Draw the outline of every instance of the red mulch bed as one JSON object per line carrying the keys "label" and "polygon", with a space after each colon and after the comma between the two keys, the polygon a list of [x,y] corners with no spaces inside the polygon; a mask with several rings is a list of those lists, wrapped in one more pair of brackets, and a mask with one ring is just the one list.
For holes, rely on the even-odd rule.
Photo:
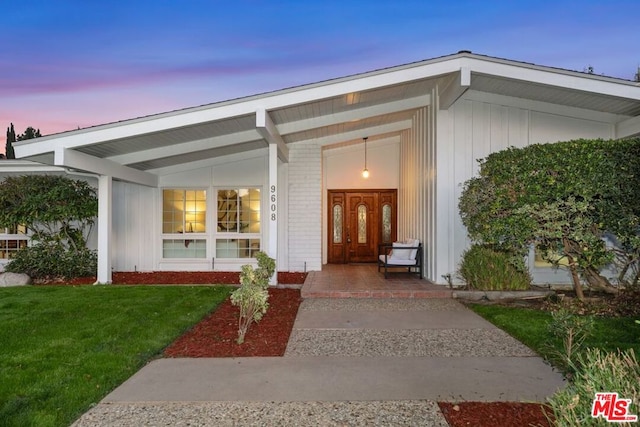
{"label": "red mulch bed", "polygon": [[[231,304],[228,298],[212,313],[164,350],[164,357],[252,357],[283,356],[301,300],[299,289],[269,288],[269,308],[260,322],[251,325],[245,337],[245,342],[241,345],[236,344],[239,309]],[[458,403],[438,402],[439,406],[450,427],[504,427],[515,426],[552,427],[545,415],[545,408],[542,404],[514,402],[462,402]],[[143,284],[239,284],[239,272],[120,272],[113,274],[113,283],[130,285]],[[303,284],[307,273],[278,272],[278,280],[279,284]],[[95,277],[75,279],[64,284],[77,285],[91,284],[95,282]],[[46,282],[41,284],[61,284],[58,282]]]}
{"label": "red mulch bed", "polygon": [[545,407],[547,412],[551,414],[551,409],[540,404],[536,403],[508,402],[463,402],[459,403],[439,402],[438,404],[448,423],[451,427],[493,427],[497,426],[504,427],[521,427],[525,426],[538,427],[551,427],[554,425],[549,422],[545,414]]}
{"label": "red mulch bed", "polygon": [[216,310],[168,347],[164,352],[165,357],[250,357],[283,356],[285,351],[301,299],[299,289],[271,289],[269,291],[269,307],[263,318],[259,322],[251,324],[246,334],[244,343],[240,345],[236,343],[238,327],[239,309],[231,304],[228,297]]}
{"label": "red mulch bed", "polygon": [[[165,271],[158,271],[154,272],[113,272],[112,283],[124,285],[149,284],[239,284],[239,272],[187,272]],[[284,285],[299,284],[303,284],[308,273],[298,272],[278,272],[278,283]],[[96,276],[91,277],[84,277],[67,280],[38,281],[36,284],[41,285],[58,285],[62,284],[75,285],[95,284]]]}

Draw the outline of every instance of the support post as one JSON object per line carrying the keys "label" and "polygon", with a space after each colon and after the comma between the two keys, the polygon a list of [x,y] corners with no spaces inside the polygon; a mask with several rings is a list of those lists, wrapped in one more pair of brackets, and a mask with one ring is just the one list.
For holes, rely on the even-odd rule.
{"label": "support post", "polygon": [[111,259],[112,210],[112,176],[100,175],[98,182],[98,267],[96,284],[108,284],[112,283]]}
{"label": "support post", "polygon": [[268,210],[268,233],[267,254],[276,260],[276,271],[271,279],[270,285],[277,285],[277,272],[278,258],[277,254],[278,242],[278,200],[278,144],[269,143],[269,160],[268,164],[269,176],[269,184],[268,195],[269,199]]}

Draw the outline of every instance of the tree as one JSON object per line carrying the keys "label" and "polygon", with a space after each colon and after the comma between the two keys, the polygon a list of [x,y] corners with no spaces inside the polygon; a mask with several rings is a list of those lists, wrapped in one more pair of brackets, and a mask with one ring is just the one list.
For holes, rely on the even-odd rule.
{"label": "tree", "polygon": [[18,134],[17,140],[20,141],[37,138],[42,136],[39,129],[35,129],[29,125],[23,134],[19,135]]}
{"label": "tree", "polygon": [[37,138],[42,136],[39,129],[36,129],[30,126],[26,129],[24,133],[17,136],[15,132],[13,122],[7,129],[6,145],[5,147],[6,159],[15,159],[15,153],[13,145],[16,141],[20,141]]}
{"label": "tree", "polygon": [[36,244],[18,251],[15,257],[6,267],[6,271],[23,272],[35,277],[74,277],[78,275],[95,274],[95,253],[87,249],[86,242],[97,215],[98,203],[95,189],[84,181],[73,180],[63,176],[40,175],[8,176],[0,185],[0,227],[9,227],[18,224],[26,226],[31,231],[31,238]]}
{"label": "tree", "polygon": [[488,244],[512,254],[514,265],[521,269],[525,268],[523,260],[533,244],[545,260],[559,265],[558,253],[564,258],[571,275],[575,291],[579,298],[583,297],[581,278],[593,287],[608,291],[615,291],[607,279],[600,274],[601,268],[613,261],[615,252],[603,239],[607,236],[630,255],[639,251],[640,209],[637,203],[637,190],[640,186],[640,138],[620,141],[579,140],[548,144],[537,144],[522,148],[510,148],[490,155],[480,162],[481,168],[479,176],[466,182],[459,203],[461,217],[472,239],[483,244]]}
{"label": "tree", "polygon": [[15,154],[13,146],[13,143],[16,142],[16,136],[13,123],[7,128],[7,133],[5,151],[5,155],[7,159],[15,159]]}

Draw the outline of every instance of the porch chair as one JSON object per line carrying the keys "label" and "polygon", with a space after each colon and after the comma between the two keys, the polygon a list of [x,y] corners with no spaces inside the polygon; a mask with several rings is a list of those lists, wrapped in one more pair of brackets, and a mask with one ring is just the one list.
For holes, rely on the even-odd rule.
{"label": "porch chair", "polygon": [[389,268],[407,268],[407,272],[417,274],[422,280],[423,274],[423,265],[422,246],[419,240],[410,239],[405,242],[395,242],[392,244],[383,244],[379,245],[378,258],[378,273],[383,266],[384,268],[384,278],[388,278]]}

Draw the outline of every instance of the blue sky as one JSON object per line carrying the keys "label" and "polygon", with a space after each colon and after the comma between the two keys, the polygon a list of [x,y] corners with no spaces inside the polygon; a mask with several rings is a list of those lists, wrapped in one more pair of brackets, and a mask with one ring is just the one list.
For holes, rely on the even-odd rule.
{"label": "blue sky", "polygon": [[431,1],[427,0],[367,1],[331,0],[315,1],[113,0],[4,0],[3,4],[3,31],[0,40],[0,124],[6,128],[12,121],[19,134],[29,125],[40,129],[43,135],[245,96],[455,53],[459,50],[580,71],[591,65],[597,74],[632,79],[640,63],[638,27],[640,4],[637,0],[586,1]]}

